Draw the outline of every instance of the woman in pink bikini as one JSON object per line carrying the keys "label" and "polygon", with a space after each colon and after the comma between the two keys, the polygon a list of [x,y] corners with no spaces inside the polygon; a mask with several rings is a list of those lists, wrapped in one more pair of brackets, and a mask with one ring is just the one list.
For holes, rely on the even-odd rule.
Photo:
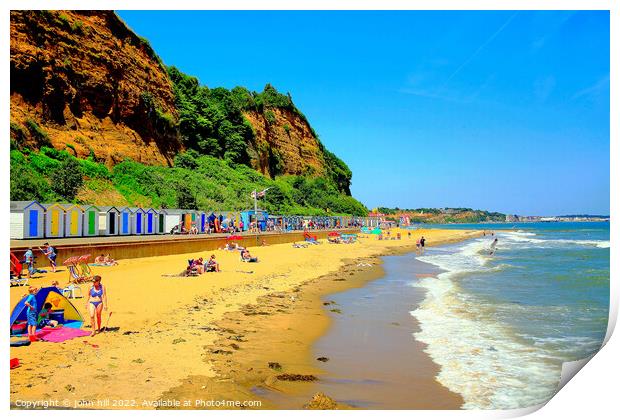
{"label": "woman in pink bikini", "polygon": [[101,331],[101,316],[103,309],[107,310],[107,294],[105,289],[101,283],[101,277],[97,275],[93,279],[93,285],[89,292],[87,302],[87,309],[90,316],[92,332],[91,337]]}

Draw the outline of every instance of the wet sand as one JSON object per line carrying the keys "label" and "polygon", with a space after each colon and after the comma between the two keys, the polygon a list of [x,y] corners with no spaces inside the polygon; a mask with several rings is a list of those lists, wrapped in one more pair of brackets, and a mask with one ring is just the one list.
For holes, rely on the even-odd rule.
{"label": "wet sand", "polygon": [[[112,331],[84,340],[78,339],[59,344],[39,342],[27,347],[11,348],[11,356],[20,358],[21,367],[10,371],[12,405],[18,400],[67,399],[70,405],[109,402],[104,406],[86,406],[86,408],[154,408],[152,403],[163,396],[213,398],[262,400],[264,408],[301,408],[303,399],[312,391],[313,383],[276,379],[281,374],[323,375],[312,354],[312,344],[326,331],[330,324],[321,296],[365,284],[369,279],[360,275],[369,267],[357,267],[358,262],[381,255],[412,250],[414,241],[405,236],[402,241],[378,241],[373,237],[361,238],[360,243],[352,245],[323,244],[302,249],[283,244],[250,249],[262,261],[257,264],[241,263],[237,253],[214,251],[225,272],[205,274],[196,278],[162,277],[160,274],[180,272],[187,258],[199,255],[176,255],[128,260],[116,267],[95,267],[95,272],[102,275],[109,294]],[[446,241],[456,241],[479,235],[476,231],[425,230],[414,233],[425,235],[431,244]],[[69,274],[65,271],[31,280],[32,285],[48,285],[55,279],[65,285]],[[258,396],[261,390],[276,391],[285,397],[283,403]],[[10,291],[11,307],[20,299],[26,289],[13,287]],[[74,303],[82,313],[86,313],[84,302],[77,298]],[[280,368],[269,368],[268,362],[280,363]],[[328,278],[328,273],[336,273],[338,277]]]}
{"label": "wet sand", "polygon": [[382,258],[385,275],[362,288],[349,290],[325,297],[330,308],[337,308],[337,312],[329,312],[333,321],[332,326],[324,336],[320,338],[314,347],[316,358],[325,357],[329,359],[323,363],[327,372],[322,378],[316,389],[335,399],[356,407],[371,409],[452,409],[460,407],[463,403],[462,398],[439,384],[435,379],[439,367],[423,352],[425,345],[414,340],[413,333],[419,330],[418,322],[409,313],[424,299],[425,291],[411,286],[418,278],[433,277],[439,273],[436,267],[416,260],[411,253],[400,256],[389,256]]}

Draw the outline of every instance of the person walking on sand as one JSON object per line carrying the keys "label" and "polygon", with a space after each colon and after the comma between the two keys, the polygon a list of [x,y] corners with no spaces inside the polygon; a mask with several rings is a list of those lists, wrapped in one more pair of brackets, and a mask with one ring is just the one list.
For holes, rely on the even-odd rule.
{"label": "person walking on sand", "polygon": [[100,332],[102,327],[101,322],[102,311],[107,309],[107,294],[105,289],[101,282],[101,276],[95,275],[93,279],[93,285],[90,290],[88,296],[87,303],[86,303],[88,312],[90,316],[92,332],[90,336],[93,336]]}

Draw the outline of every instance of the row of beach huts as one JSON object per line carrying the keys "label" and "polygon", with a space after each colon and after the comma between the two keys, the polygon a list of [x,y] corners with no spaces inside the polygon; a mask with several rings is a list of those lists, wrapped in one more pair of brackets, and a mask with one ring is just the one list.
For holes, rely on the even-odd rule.
{"label": "row of beach huts", "polygon": [[[308,217],[296,216],[272,216],[259,209],[256,215],[254,210],[239,212],[209,212],[193,210],[103,206],[52,203],[42,204],[36,201],[10,201],[10,239],[22,239],[135,235],[153,235],[170,233],[175,228],[189,232],[192,228],[198,233],[205,233],[209,225],[217,227],[217,232],[222,227],[234,226],[247,231],[251,222],[258,221],[258,225],[261,230],[266,230],[270,220],[270,225],[300,228]],[[378,223],[374,218],[359,218],[335,216],[311,218],[327,227],[365,226],[372,227]]]}

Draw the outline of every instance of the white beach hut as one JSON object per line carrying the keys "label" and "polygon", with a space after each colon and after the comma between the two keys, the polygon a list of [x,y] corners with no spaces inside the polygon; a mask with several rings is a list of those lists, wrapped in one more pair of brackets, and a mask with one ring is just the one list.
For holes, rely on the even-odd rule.
{"label": "white beach hut", "polygon": [[120,211],[116,207],[112,206],[99,206],[99,234],[106,236],[114,236],[119,235],[119,219]]}
{"label": "white beach hut", "polygon": [[170,233],[175,226],[178,227],[182,220],[183,212],[182,210],[174,209],[167,209],[165,214],[165,218],[164,233]]}
{"label": "white beach hut", "polygon": [[43,238],[44,234],[45,207],[36,201],[10,201],[10,239],[20,239]]}

